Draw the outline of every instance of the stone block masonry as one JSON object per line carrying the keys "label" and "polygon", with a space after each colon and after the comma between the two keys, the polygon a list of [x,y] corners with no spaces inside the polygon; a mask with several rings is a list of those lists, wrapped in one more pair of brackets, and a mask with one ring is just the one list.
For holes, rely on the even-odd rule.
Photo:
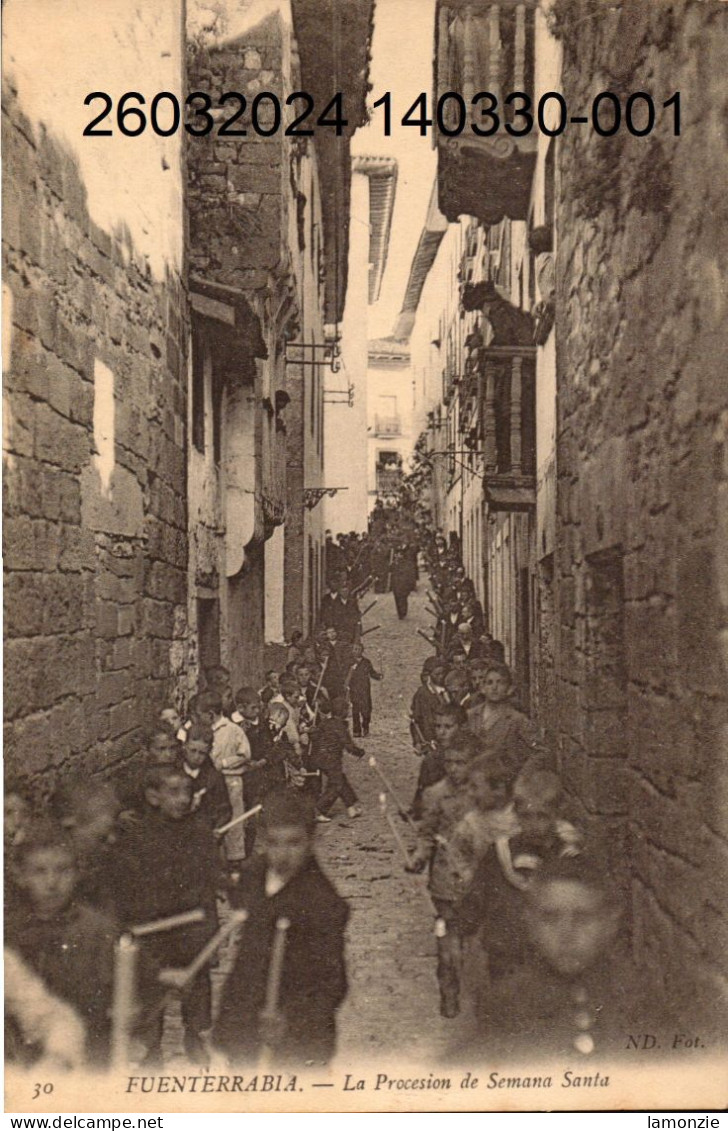
{"label": "stone block masonry", "polygon": [[617,858],[631,860],[632,920],[637,957],[661,978],[672,1000],[702,991],[714,1002],[728,989],[728,929],[723,898],[728,869],[726,631],[728,620],[725,356],[728,349],[728,211],[725,191],[728,169],[724,132],[728,106],[725,12],[721,4],[630,2],[614,9],[575,0],[556,0],[564,48],[563,92],[569,106],[585,113],[597,91],[650,91],[658,107],[677,90],[682,99],[681,137],[673,137],[672,118],[662,112],[650,137],[632,137],[624,130],[609,139],[568,130],[558,144],[557,264],[558,478],[556,585],[560,628],[558,674],[552,716],[562,700],[560,747],[563,766],[575,767],[575,790],[586,820],[613,822]]}
{"label": "stone block masonry", "polygon": [[184,653],[187,552],[185,488],[186,351],[186,300],[177,271],[169,267],[165,278],[156,278],[124,229],[112,235],[98,227],[88,213],[84,184],[75,159],[50,133],[26,120],[12,89],[3,98],[3,140],[6,169],[3,246],[7,317],[4,527],[5,581],[5,755],[7,771],[38,781],[44,793],[61,770],[106,771],[141,748],[144,730],[181,687]]}
{"label": "stone block masonry", "polygon": [[[267,271],[276,266],[282,258],[287,219],[284,210],[287,170],[284,158],[286,143],[282,129],[269,137],[256,135],[249,121],[253,99],[260,91],[271,90],[283,97],[283,44],[281,19],[272,13],[232,42],[201,48],[191,54],[189,78],[192,87],[216,96],[230,90],[240,91],[247,100],[246,122],[247,134],[241,138],[218,136],[219,123],[209,136],[187,139],[188,199],[190,218],[190,267],[193,272],[249,294],[267,285]],[[231,102],[224,110],[213,112],[213,118],[231,117],[238,104]],[[267,103],[260,105],[260,125],[269,128]]]}

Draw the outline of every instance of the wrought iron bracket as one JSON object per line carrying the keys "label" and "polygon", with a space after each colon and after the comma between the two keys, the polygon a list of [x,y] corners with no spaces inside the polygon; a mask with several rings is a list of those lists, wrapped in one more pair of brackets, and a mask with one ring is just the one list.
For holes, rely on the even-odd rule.
{"label": "wrought iron bracket", "polygon": [[341,349],[338,339],[322,343],[294,342],[287,342],[285,349],[285,361],[287,365],[294,365],[304,367],[312,367],[321,365],[328,366],[333,374],[341,370]]}
{"label": "wrought iron bracket", "polygon": [[303,503],[307,510],[313,510],[326,495],[333,497],[340,491],[346,491],[349,487],[303,487]]}

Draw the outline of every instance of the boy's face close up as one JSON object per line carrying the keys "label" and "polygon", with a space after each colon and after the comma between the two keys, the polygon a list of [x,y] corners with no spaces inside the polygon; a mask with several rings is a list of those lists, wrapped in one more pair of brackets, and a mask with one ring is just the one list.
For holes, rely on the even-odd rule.
{"label": "boy's face close up", "polygon": [[19,883],[26,891],[36,914],[43,919],[50,918],[64,909],[70,903],[77,880],[77,869],[72,853],[62,846],[50,847],[38,848],[28,854],[19,869],[18,875]]}
{"label": "boy's face close up", "polygon": [[452,742],[459,729],[457,721],[452,716],[436,716],[434,720],[434,730],[436,743],[441,750],[447,750]]}
{"label": "boy's face close up", "polygon": [[178,731],[183,724],[183,721],[176,708],[167,708],[161,711],[160,717],[161,721],[170,727],[174,732]]}
{"label": "boy's face close up", "polygon": [[469,773],[470,759],[466,753],[457,750],[447,751],[445,759],[445,772],[448,779],[453,786],[462,786],[468,779]]}
{"label": "boy's face close up", "polygon": [[260,705],[257,698],[252,698],[244,699],[238,704],[238,709],[243,718],[247,721],[254,722],[258,720],[260,712]]}
{"label": "boy's face close up", "polygon": [[157,760],[161,763],[176,756],[178,751],[178,744],[174,736],[164,731],[160,731],[153,735],[149,747],[150,751],[159,756]]}
{"label": "boy's face close up", "polygon": [[180,820],[190,813],[192,793],[192,784],[189,778],[176,775],[164,779],[156,789],[147,789],[147,800],[152,807],[157,809],[161,817],[167,820]]}
{"label": "boy's face close up", "polygon": [[312,838],[304,827],[295,825],[266,828],[264,835],[264,850],[269,868],[284,880],[288,881],[299,872],[312,853]]}
{"label": "boy's face close up", "polygon": [[489,671],[484,675],[481,686],[482,692],[487,702],[491,704],[503,703],[510,693],[510,684],[506,677],[501,673],[496,671]]}
{"label": "boy's face close up", "polygon": [[205,762],[209,754],[209,744],[203,740],[197,739],[189,739],[185,745],[184,750],[184,759],[188,766],[193,769],[200,769]]}
{"label": "boy's face close up", "polygon": [[603,893],[575,880],[554,880],[537,888],[530,895],[526,917],[529,935],[537,949],[555,971],[565,977],[575,978],[592,968],[614,941],[618,928],[619,912],[607,903]]}

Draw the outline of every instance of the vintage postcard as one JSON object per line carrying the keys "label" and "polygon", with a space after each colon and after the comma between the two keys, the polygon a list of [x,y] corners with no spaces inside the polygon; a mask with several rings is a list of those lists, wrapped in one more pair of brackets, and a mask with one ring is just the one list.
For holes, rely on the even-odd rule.
{"label": "vintage postcard", "polygon": [[724,1109],[728,1100],[728,381],[728,4],[715,0],[8,0],[3,3],[4,763],[6,1110],[18,1113],[141,1113],[148,1123],[170,1112],[368,1112]]}

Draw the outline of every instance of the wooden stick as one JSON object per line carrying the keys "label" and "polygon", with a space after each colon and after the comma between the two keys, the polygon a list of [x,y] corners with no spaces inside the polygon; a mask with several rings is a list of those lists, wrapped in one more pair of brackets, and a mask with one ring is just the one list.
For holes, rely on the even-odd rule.
{"label": "wooden stick", "polygon": [[129,1059],[129,1041],[134,1012],[134,1005],[136,970],[138,955],[138,947],[131,934],[123,934],[116,944],[114,959],[112,1028],[111,1037],[111,1065],[113,1069],[123,1071],[127,1067]]}
{"label": "wooden stick", "polygon": [[392,816],[387,807],[387,793],[380,793],[379,798],[380,810],[388,824],[397,845],[408,869],[412,866],[412,858],[410,853],[406,846],[399,830],[396,825]]}
{"label": "wooden stick", "polygon": [[360,636],[362,637],[367,634],[379,629],[382,626],[378,625],[375,625],[361,632]]}
{"label": "wooden stick", "polygon": [[[277,1016],[287,933],[290,927],[290,920],[282,916],[276,923],[267,978],[265,1002],[263,1012],[263,1017],[272,1018]],[[264,1044],[261,1050],[259,1061],[259,1066],[266,1067],[271,1063],[273,1056],[273,1050],[270,1045]]]}
{"label": "wooden stick", "polygon": [[394,551],[393,548],[390,552],[389,567],[387,576],[386,587],[386,591],[389,593],[391,584],[392,569],[394,556]]}
{"label": "wooden stick", "polygon": [[442,605],[438,598],[434,596],[430,589],[426,589],[426,594],[436,609],[442,612]]}
{"label": "wooden stick", "polygon": [[371,573],[367,578],[352,590],[352,596],[356,597],[358,593],[364,590],[373,579],[373,575]]}
{"label": "wooden stick", "polygon": [[214,835],[218,837],[223,835],[232,828],[248,820],[262,810],[262,804],[259,804],[233,819],[224,825],[214,830]]}
{"label": "wooden stick", "polygon": [[278,1009],[280,989],[287,933],[291,924],[287,918],[281,917],[276,921],[275,930],[267,979],[264,1012],[269,1015],[274,1015]]}
{"label": "wooden stick", "polygon": [[170,930],[193,923],[203,921],[205,917],[205,911],[200,908],[131,927],[129,932],[134,938],[138,938],[157,933]]}
{"label": "wooden stick", "polygon": [[[387,809],[387,795],[383,792],[379,797],[380,810],[385,818],[403,857],[407,868],[411,868],[412,858],[391,815]],[[426,900],[431,911],[434,911],[436,916],[435,931],[436,936],[443,937],[446,933],[446,924],[439,916],[432,897],[423,876],[412,873],[415,877],[419,888]]]}
{"label": "wooden stick", "polygon": [[316,718],[316,703],[321,689],[323,678],[327,669],[327,668],[331,654],[330,651],[325,657],[315,690],[310,710],[313,710],[313,717]]}
{"label": "wooden stick", "polygon": [[408,822],[415,832],[417,831],[415,826],[405,807],[402,804],[391,782],[379,765],[373,754],[368,760],[368,765],[376,772],[383,784],[395,803],[401,816]]}
{"label": "wooden stick", "polygon": [[422,638],[426,640],[428,644],[432,647],[437,648],[435,640],[427,635],[423,630],[418,628],[417,632]]}
{"label": "wooden stick", "polygon": [[434,742],[426,740],[422,731],[418,724],[412,715],[410,713],[409,720],[410,722],[417,732],[422,743],[426,747],[430,749],[435,749]]}
{"label": "wooden stick", "polygon": [[184,980],[179,983],[176,988],[183,989],[191,982],[228,937],[248,918],[248,913],[245,909],[232,912],[228,920],[216,933],[200,951],[195,958],[183,971]]}
{"label": "wooden stick", "polygon": [[374,599],[360,614],[362,618],[377,604],[377,599]]}

